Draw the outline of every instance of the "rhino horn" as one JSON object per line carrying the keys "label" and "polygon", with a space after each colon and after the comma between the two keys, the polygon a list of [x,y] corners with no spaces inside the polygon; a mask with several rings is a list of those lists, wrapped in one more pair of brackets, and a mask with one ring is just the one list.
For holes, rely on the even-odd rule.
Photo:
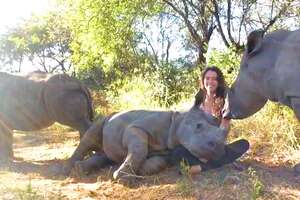
{"label": "rhino horn", "polygon": [[222,127],[220,127],[222,130],[221,140],[223,141],[224,140],[225,141],[228,135],[229,131],[229,129]]}
{"label": "rhino horn", "polygon": [[226,91],[225,103],[223,108],[222,111],[222,117],[226,119],[231,119],[232,117],[232,115],[230,111],[229,102],[229,91]]}

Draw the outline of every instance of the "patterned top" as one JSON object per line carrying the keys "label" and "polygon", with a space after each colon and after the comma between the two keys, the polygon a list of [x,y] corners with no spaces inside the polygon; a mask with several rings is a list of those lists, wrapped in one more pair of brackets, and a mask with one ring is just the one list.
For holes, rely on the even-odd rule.
{"label": "patterned top", "polygon": [[215,98],[214,102],[212,102],[212,104],[207,106],[203,105],[205,104],[205,101],[204,101],[200,104],[200,108],[204,110],[205,112],[209,113],[216,118],[221,121],[222,117],[222,110],[224,106],[224,99],[220,97],[216,97],[218,98]]}

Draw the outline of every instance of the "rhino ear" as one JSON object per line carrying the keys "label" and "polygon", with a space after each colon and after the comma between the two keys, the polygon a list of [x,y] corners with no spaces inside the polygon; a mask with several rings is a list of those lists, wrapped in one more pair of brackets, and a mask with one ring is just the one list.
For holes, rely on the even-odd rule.
{"label": "rhino ear", "polygon": [[265,31],[263,30],[257,30],[250,33],[247,38],[247,46],[246,50],[248,55],[253,55],[259,51],[262,46],[263,34],[264,36]]}

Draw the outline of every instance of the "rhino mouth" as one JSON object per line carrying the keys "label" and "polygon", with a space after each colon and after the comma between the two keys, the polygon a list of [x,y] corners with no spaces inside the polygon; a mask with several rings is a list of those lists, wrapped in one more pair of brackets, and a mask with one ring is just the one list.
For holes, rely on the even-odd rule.
{"label": "rhino mouth", "polygon": [[203,158],[199,158],[200,161],[204,163],[207,163],[208,161],[208,159]]}

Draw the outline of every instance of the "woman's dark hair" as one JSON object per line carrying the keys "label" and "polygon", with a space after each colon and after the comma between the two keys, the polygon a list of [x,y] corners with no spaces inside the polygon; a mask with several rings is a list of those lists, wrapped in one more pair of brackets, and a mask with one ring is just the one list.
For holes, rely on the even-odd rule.
{"label": "woman's dark hair", "polygon": [[216,90],[216,97],[220,97],[224,99],[225,97],[225,92],[227,87],[226,85],[224,76],[222,72],[218,67],[214,66],[209,66],[211,67],[206,67],[203,71],[201,75],[201,77],[199,85],[200,85],[199,89],[195,97],[195,101],[194,105],[199,105],[203,102],[207,92],[204,86],[204,78],[206,74],[208,71],[212,71],[216,73],[217,75],[218,86]]}

